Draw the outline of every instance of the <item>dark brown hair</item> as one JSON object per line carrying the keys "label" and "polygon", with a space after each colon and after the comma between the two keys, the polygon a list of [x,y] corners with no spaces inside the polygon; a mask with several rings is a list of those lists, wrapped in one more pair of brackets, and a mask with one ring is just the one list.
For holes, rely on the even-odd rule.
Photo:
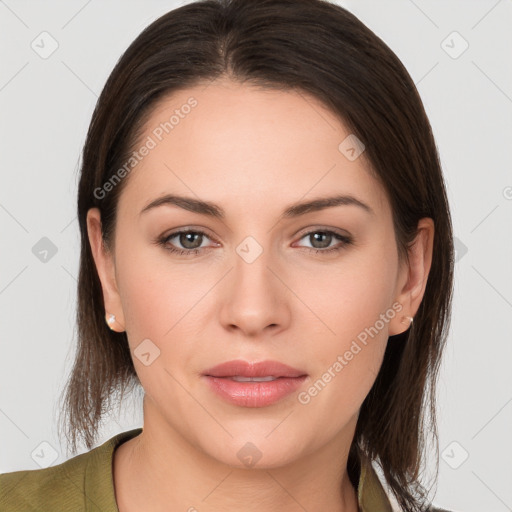
{"label": "dark brown hair", "polygon": [[64,399],[66,436],[75,454],[78,438],[82,438],[89,449],[94,445],[102,417],[109,407],[114,394],[139,384],[125,333],[112,332],[106,324],[102,291],[87,237],[86,215],[89,209],[97,206],[101,212],[104,246],[113,248],[117,203],[128,176],[102,198],[94,193],[111,179],[133,149],[144,123],[158,101],[176,91],[224,77],[249,85],[304,92],[323,102],[365,145],[364,157],[376,178],[381,182],[391,204],[399,258],[407,258],[407,250],[416,235],[418,220],[428,216],[435,222],[433,257],[425,294],[410,329],[390,340],[377,379],[362,405],[349,458],[349,472],[353,474],[355,461],[374,460],[381,466],[387,483],[403,509],[409,512],[425,509],[426,489],[419,483],[428,433],[432,435],[438,455],[435,392],[440,360],[450,321],[454,261],[451,218],[438,153],[429,122],[416,87],[404,66],[388,46],[350,12],[325,0],[207,0],[190,3],[169,12],[148,26],[124,52],[108,79],[95,108],[83,150],[78,196],[78,216],[81,238],[77,312],[78,344]]}

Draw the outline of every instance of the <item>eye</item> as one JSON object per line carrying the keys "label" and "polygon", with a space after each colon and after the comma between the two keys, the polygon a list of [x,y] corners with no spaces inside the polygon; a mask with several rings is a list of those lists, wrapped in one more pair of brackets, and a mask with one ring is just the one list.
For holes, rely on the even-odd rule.
{"label": "eye", "polygon": [[[172,253],[187,256],[193,255],[211,247],[201,246],[205,239],[210,238],[204,231],[187,229],[176,231],[170,234],[157,239],[156,243]],[[353,242],[352,238],[346,235],[342,235],[331,230],[317,230],[319,229],[304,234],[301,239],[309,237],[309,240],[312,245],[310,247],[298,246],[315,253],[330,253],[339,251]],[[338,241],[338,245],[331,246],[332,242]]]}
{"label": "eye", "polygon": [[[204,238],[209,238],[205,232],[193,230],[181,230],[172,233],[157,240],[157,243],[172,253],[176,253],[182,255],[187,255],[198,254],[205,247],[201,247]],[[179,244],[184,248],[176,247],[176,244]],[[176,239],[177,240],[171,244],[172,239]]]}
{"label": "eye", "polygon": [[[303,247],[316,253],[329,253],[341,250],[352,243],[352,238],[346,235],[342,235],[331,230],[314,230],[316,231],[311,231],[302,236],[301,239],[306,238],[309,240],[312,245],[311,247]],[[340,242],[332,248],[331,243],[337,240]]]}

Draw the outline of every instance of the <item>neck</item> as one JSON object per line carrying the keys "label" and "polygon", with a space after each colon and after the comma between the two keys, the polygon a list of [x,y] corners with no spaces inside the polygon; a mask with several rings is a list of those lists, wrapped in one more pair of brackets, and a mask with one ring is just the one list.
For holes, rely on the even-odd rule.
{"label": "neck", "polygon": [[207,454],[204,449],[186,440],[149,406],[144,400],[144,428],[141,434],[118,447],[114,454],[114,483],[119,512],[128,512],[139,510],[181,510],[189,512],[239,511],[254,512],[263,510],[285,512],[325,510],[340,512],[358,512],[356,492],[347,473],[348,452],[355,427],[356,417],[348,433],[342,433],[330,443],[312,453],[273,467],[256,467],[238,468],[223,463]]}

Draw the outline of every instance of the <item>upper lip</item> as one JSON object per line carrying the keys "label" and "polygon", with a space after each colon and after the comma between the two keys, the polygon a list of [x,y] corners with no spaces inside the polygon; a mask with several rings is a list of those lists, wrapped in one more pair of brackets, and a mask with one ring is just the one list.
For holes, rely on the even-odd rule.
{"label": "upper lip", "polygon": [[300,377],[306,375],[306,372],[300,370],[276,361],[268,360],[257,362],[249,362],[242,360],[232,360],[215,366],[205,371],[203,375],[214,377],[231,377],[235,376],[250,377],[263,377],[267,376],[282,377]]}

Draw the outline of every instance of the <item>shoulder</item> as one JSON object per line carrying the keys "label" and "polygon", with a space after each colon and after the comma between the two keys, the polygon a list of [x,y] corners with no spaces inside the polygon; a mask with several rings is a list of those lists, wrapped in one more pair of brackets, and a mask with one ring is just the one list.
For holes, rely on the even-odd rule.
{"label": "shoulder", "polygon": [[112,472],[112,459],[115,448],[125,441],[139,434],[142,429],[139,428],[120,433],[88,452],[76,456],[60,464],[42,469],[26,470],[0,474],[0,512],[33,512],[50,511],[54,512],[69,511],[77,512],[84,511],[104,512],[117,509],[114,492]]}
{"label": "shoulder", "polygon": [[81,510],[84,499],[83,491],[86,468],[90,457],[90,452],[77,456],[63,463],[43,469],[26,470],[0,474],[0,508],[1,512],[21,511],[39,511],[43,502],[46,507],[60,507],[55,509]]}
{"label": "shoulder", "polygon": [[[378,475],[370,461],[365,460],[361,465],[361,468],[358,489],[359,504],[361,512],[397,512],[402,511],[388,487],[383,485]],[[437,507],[429,503],[427,512],[456,512],[446,509]]]}

